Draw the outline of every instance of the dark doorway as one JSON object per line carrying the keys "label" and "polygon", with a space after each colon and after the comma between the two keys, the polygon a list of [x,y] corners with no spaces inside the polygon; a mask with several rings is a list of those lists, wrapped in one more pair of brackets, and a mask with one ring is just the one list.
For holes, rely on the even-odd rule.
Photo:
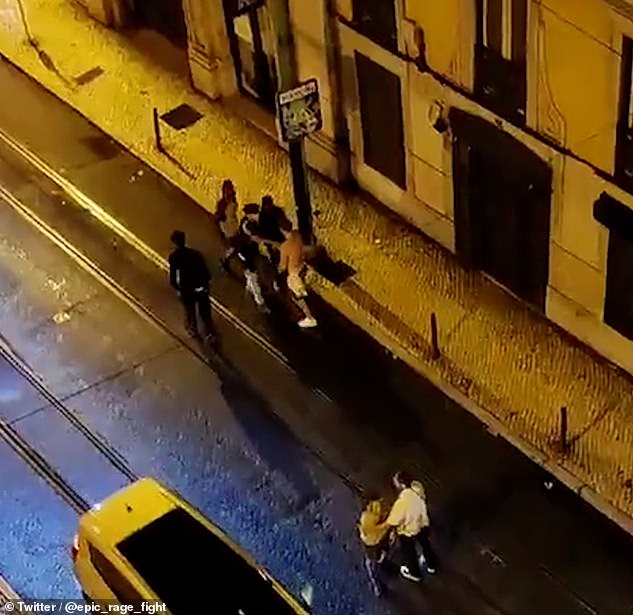
{"label": "dark doorway", "polygon": [[183,0],[135,0],[134,4],[135,12],[135,19],[138,25],[160,33],[178,47],[186,49],[187,45],[187,30],[183,5]]}
{"label": "dark doorway", "polygon": [[397,22],[395,0],[352,0],[353,23],[359,32],[377,44],[394,53],[398,52]]}
{"label": "dark doorway", "polygon": [[604,311],[604,322],[630,340],[633,340],[633,242],[612,229],[609,234],[607,265],[607,278]]}
{"label": "dark doorway", "polygon": [[515,294],[544,312],[549,271],[551,170],[545,162],[525,146],[494,126],[478,118],[457,110],[451,110],[451,124],[455,137],[453,153],[454,160],[455,224],[457,254],[464,264],[485,271]]}
{"label": "dark doorway", "polygon": [[402,104],[400,78],[396,75],[358,52],[355,52],[355,58],[363,139],[363,154],[364,162],[403,189],[406,189],[406,171],[404,141]]}
{"label": "dark doorway", "polygon": [[604,191],[594,205],[594,218],[609,229],[606,286],[604,309],[604,322],[630,340],[633,340],[633,210]]}
{"label": "dark doorway", "polygon": [[268,24],[265,6],[252,8],[242,15],[232,17],[231,0],[224,0],[227,30],[239,88],[241,92],[253,98],[271,111],[275,111],[275,95],[277,88],[277,78],[275,69],[274,52],[271,34],[268,30]]}

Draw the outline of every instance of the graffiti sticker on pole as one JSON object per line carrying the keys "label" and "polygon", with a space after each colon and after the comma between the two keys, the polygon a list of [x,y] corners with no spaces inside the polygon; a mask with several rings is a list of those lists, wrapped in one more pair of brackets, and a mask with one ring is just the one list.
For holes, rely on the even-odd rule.
{"label": "graffiti sticker on pole", "polygon": [[322,117],[317,80],[313,78],[288,91],[278,93],[277,101],[282,141],[289,141],[297,139],[322,129]]}

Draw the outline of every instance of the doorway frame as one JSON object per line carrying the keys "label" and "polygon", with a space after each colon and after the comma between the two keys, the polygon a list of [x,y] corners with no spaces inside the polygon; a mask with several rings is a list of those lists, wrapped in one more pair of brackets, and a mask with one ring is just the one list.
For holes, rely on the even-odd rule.
{"label": "doorway frame", "polygon": [[[452,141],[455,247],[456,256],[464,267],[479,270],[525,304],[540,313],[545,314],[550,275],[553,200],[553,170],[550,164],[522,141],[483,118],[454,107],[448,113],[453,136]],[[547,249],[545,254],[530,254],[529,258],[536,258],[538,262],[529,264],[536,280],[538,274],[538,292],[529,298],[524,295],[530,287],[518,284],[516,288],[509,287],[484,269],[483,257],[485,230],[482,225],[483,221],[472,188],[473,180],[472,156],[474,152],[491,160],[499,159],[498,151],[503,151],[508,171],[516,170],[529,179],[530,189],[534,188],[533,198],[547,202],[547,216],[541,221],[547,224]],[[517,214],[526,213],[522,209]],[[533,218],[532,222],[540,220]]]}
{"label": "doorway frame", "polygon": [[[234,70],[239,92],[269,112],[276,113],[276,91],[274,74],[264,47],[264,38],[261,31],[259,9],[265,7],[265,3],[256,5],[241,15],[234,15],[232,11],[232,0],[223,0],[225,22],[231,56],[233,60]],[[245,85],[243,81],[243,68],[239,45],[239,39],[234,22],[236,18],[247,14],[253,38],[254,53],[253,58],[257,78],[260,67],[265,65],[267,76],[262,76],[262,81],[265,82],[264,89],[264,94],[260,96]]]}

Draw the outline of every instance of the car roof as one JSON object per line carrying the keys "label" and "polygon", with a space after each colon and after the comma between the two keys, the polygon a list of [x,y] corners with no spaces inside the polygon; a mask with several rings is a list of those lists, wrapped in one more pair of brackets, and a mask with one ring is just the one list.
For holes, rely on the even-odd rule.
{"label": "car roof", "polygon": [[[242,549],[219,528],[179,495],[163,486],[153,478],[142,478],[112,495],[83,515],[79,527],[91,535],[91,539],[101,547],[113,551],[125,561],[136,558],[128,547],[144,535],[151,534],[152,530],[167,522],[169,516],[173,519],[187,515],[200,524],[210,533],[207,539],[203,536],[198,537],[201,542],[212,544],[211,535],[217,540],[216,549],[221,543],[254,572],[265,577],[292,605],[295,613],[307,613],[294,597],[254,561],[252,557]],[[137,571],[144,583],[148,581]],[[159,573],[161,569],[154,569],[153,574]],[[191,527],[191,523],[186,521],[185,525]],[[230,556],[226,552],[224,557]]]}
{"label": "car roof", "polygon": [[96,505],[83,515],[80,521],[80,528],[93,535],[98,535],[100,544],[105,547],[113,548],[125,538],[177,507],[178,503],[172,494],[155,480],[151,478],[142,478],[128,486],[123,488]]}

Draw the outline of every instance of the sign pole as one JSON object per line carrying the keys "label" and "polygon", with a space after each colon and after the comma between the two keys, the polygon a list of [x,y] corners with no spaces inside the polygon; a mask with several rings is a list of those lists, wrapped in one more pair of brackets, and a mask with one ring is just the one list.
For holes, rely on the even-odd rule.
{"label": "sign pole", "polygon": [[[279,79],[278,90],[283,91],[293,89],[298,83],[297,72],[290,18],[288,0],[268,0],[267,4],[270,10],[275,32]],[[312,212],[308,179],[305,161],[305,151],[303,137],[289,139],[289,153],[298,226],[305,245],[312,245],[314,241],[312,219]]]}
{"label": "sign pole", "polygon": [[304,141],[302,137],[289,141],[289,153],[298,225],[298,229],[305,245],[312,245],[314,241],[311,202],[305,160]]}

